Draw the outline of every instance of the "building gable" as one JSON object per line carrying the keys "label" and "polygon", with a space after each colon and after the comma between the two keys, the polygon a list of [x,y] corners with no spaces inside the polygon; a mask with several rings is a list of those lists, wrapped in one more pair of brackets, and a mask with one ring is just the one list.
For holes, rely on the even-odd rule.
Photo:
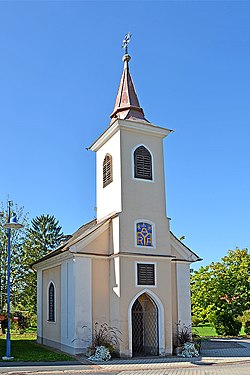
{"label": "building gable", "polygon": [[200,261],[201,259],[200,257],[191,250],[183,243],[171,232],[170,231],[170,236],[171,254],[174,255],[176,258],[176,260],[180,260],[184,261],[193,262]]}

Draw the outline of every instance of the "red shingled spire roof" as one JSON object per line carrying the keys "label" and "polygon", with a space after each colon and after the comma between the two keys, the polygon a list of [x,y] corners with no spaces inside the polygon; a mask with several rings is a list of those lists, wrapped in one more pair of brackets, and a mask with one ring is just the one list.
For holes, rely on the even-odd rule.
{"label": "red shingled spire roof", "polygon": [[110,114],[111,119],[116,118],[134,120],[140,120],[149,122],[145,119],[143,110],[140,106],[139,102],[131,75],[130,75],[128,62],[130,61],[130,56],[127,54],[123,55],[124,67],[117,95],[115,104],[114,109],[111,115]]}

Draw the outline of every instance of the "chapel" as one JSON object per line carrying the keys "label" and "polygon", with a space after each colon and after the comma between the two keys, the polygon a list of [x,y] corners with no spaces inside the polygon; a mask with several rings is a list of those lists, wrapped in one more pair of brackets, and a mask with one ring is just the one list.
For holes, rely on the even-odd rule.
{"label": "chapel", "polygon": [[105,323],[121,332],[121,340],[115,351],[122,357],[131,357],[139,355],[172,356],[177,322],[187,325],[191,325],[190,286],[190,264],[201,259],[171,232],[166,210],[163,139],[170,134],[171,130],[155,125],[147,120],[141,107],[129,69],[130,56],[126,52],[123,57],[124,67],[110,123],[88,149],[96,153],[96,190],[97,214],[95,219],[83,225],[56,249],[32,265],[37,272],[38,322],[38,342],[60,349],[69,353],[84,353],[91,344],[95,326]]}

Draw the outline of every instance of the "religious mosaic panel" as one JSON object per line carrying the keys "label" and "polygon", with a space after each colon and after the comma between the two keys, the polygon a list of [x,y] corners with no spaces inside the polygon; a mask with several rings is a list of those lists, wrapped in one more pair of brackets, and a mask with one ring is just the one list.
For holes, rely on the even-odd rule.
{"label": "religious mosaic panel", "polygon": [[136,230],[137,247],[138,246],[153,246],[152,229],[152,225],[148,223],[140,222],[141,223],[137,223]]}

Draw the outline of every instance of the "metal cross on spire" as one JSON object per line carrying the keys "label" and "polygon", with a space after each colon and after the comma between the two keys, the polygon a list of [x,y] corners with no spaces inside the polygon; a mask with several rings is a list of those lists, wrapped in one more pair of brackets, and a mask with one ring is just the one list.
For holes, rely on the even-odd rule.
{"label": "metal cross on spire", "polygon": [[125,54],[128,54],[128,45],[130,41],[132,35],[130,32],[126,34],[124,38],[122,43],[122,47],[125,51]]}

